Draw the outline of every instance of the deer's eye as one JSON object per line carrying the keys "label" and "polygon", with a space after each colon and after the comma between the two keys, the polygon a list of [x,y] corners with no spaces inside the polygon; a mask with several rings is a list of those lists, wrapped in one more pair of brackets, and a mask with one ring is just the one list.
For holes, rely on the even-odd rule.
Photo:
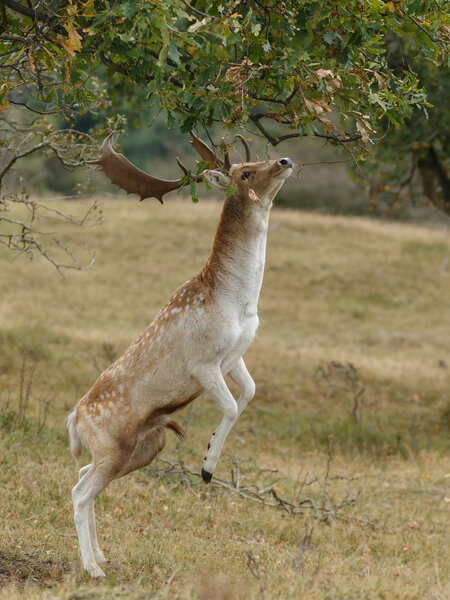
{"label": "deer's eye", "polygon": [[251,173],[248,171],[246,171],[242,173],[242,179],[244,180],[248,179]]}

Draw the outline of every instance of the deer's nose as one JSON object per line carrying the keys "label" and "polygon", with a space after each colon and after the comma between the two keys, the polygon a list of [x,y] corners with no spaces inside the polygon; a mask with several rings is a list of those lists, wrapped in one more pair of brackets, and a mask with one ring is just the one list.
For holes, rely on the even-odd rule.
{"label": "deer's nose", "polygon": [[292,168],[293,166],[292,160],[289,158],[282,158],[278,160],[278,164]]}

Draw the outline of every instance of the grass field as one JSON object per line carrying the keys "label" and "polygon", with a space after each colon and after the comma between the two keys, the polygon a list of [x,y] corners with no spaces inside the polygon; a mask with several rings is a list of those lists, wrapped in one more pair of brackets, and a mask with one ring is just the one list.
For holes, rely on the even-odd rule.
{"label": "grass field", "polygon": [[[449,574],[450,444],[449,352],[450,230],[275,210],[271,216],[266,273],[260,305],[261,328],[245,359],[257,385],[256,396],[230,435],[218,467],[216,483],[206,487],[198,476],[206,443],[221,418],[211,400],[202,397],[177,417],[188,431],[181,447],[171,435],[159,461],[110,485],[97,500],[99,542],[109,560],[106,581],[92,581],[81,572],[69,493],[76,479],[76,468],[66,446],[65,419],[67,412],[90,387],[98,375],[143,330],[172,292],[202,267],[208,255],[221,205],[168,200],[163,207],[152,201],[139,203],[127,198],[103,203],[104,225],[90,229],[62,228],[62,239],[73,246],[86,240],[96,251],[96,264],[89,272],[68,271],[63,281],[48,264],[0,253],[0,449],[1,471],[0,598],[126,599],[306,599],[450,598]],[[82,212],[82,204],[73,204],[70,210]]]}

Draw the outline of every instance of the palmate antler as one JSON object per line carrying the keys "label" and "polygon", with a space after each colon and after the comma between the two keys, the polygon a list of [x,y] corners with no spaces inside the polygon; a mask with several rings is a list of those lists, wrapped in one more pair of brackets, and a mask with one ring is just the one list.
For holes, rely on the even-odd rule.
{"label": "palmate antler", "polygon": [[[141,201],[146,198],[156,197],[163,205],[162,199],[165,194],[180,188],[189,183],[186,177],[190,172],[177,157],[177,163],[184,173],[185,177],[175,180],[164,180],[156,178],[146,173],[134,165],[122,154],[117,153],[110,143],[115,132],[111,132],[104,140],[100,149],[100,158],[89,162],[99,165],[100,169],[110,178],[111,182],[125,190],[128,194],[135,193],[140,196]],[[217,157],[212,149],[192,132],[189,132],[192,138],[191,143],[202,159],[210,164],[210,168],[217,168],[227,171],[231,167],[227,151],[223,161]],[[242,136],[237,135],[245,146],[247,162],[250,162],[250,151],[247,143]],[[202,174],[192,177],[192,181],[199,182],[204,178]]]}

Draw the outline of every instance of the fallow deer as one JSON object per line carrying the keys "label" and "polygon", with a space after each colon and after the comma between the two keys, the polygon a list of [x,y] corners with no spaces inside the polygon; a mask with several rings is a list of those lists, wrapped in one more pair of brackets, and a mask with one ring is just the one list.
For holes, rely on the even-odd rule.
{"label": "fallow deer", "polygon": [[[223,418],[209,442],[201,473],[205,483],[210,482],[228,433],[255,393],[255,385],[242,358],[255,335],[258,324],[257,307],[264,271],[269,212],[275,196],[291,173],[293,165],[290,158],[252,163],[245,139],[246,162],[231,166],[227,154],[224,161],[192,133],[194,149],[215,168],[202,173],[210,184],[222,190],[233,187],[236,192],[226,197],[209,259],[201,271],[177,290],[143,333],[131,345],[123,355],[101,374],[91,389],[78,403],[67,418],[70,449],[75,458],[80,458],[83,444],[92,455],[92,462],[80,469],[78,482],[72,490],[74,516],[84,568],[94,577],[103,577],[104,573],[98,564],[106,561],[97,543],[93,498],[113,480],[150,463],[165,445],[165,429],[169,428],[182,438],[184,430],[169,416],[175,411],[185,407],[203,392],[209,394],[223,411]],[[111,147],[111,135],[103,142],[98,164],[111,180],[129,193],[137,193],[142,198],[155,197],[162,202],[163,195],[184,185],[189,178],[171,181],[157,179],[141,171]],[[239,399],[235,400],[224,379],[228,374],[240,389]],[[185,174],[189,171],[178,161]]]}

